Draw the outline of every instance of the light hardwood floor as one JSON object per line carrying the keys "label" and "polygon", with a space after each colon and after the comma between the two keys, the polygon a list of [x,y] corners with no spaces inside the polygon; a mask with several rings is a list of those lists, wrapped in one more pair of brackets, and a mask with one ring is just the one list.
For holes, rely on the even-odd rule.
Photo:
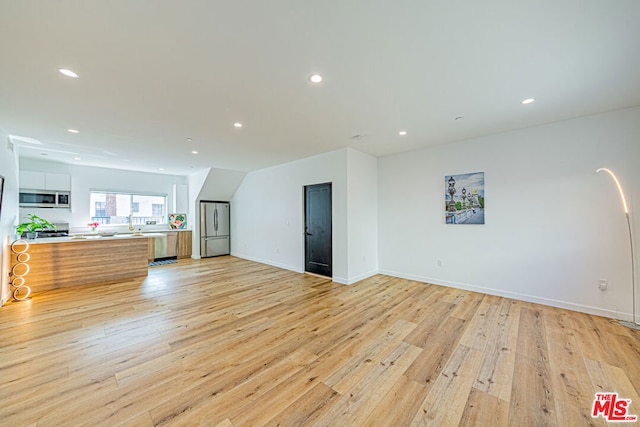
{"label": "light hardwood floor", "polygon": [[604,318],[497,297],[379,275],[347,287],[316,277],[303,275],[231,257],[222,257],[151,268],[148,278],[107,285],[46,291],[26,302],[11,303],[0,309],[0,426],[137,426],[168,425],[247,426],[251,425],[384,426],[426,425],[441,426],[566,426],[605,425],[603,419],[590,417],[595,392],[612,391],[632,400],[630,413],[640,415],[640,334]]}

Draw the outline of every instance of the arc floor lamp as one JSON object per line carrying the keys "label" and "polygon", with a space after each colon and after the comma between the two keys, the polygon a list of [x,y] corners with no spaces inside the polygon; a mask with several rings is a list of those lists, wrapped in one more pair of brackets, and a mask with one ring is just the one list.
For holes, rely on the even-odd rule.
{"label": "arc floor lamp", "polygon": [[640,330],[640,324],[637,323],[636,318],[636,308],[635,285],[635,258],[633,238],[631,227],[630,215],[622,187],[615,174],[610,170],[606,168],[600,168],[595,171],[598,173],[602,171],[606,172],[611,176],[615,183],[619,192],[622,202],[628,228],[630,247],[631,255],[632,301],[632,321],[619,321],[620,324],[627,327]]}

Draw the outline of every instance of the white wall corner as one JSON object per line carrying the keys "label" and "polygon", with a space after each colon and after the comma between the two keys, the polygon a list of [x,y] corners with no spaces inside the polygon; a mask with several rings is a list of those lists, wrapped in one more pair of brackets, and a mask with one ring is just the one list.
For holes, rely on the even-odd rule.
{"label": "white wall corner", "polygon": [[300,272],[304,271],[304,186],[332,182],[332,206],[333,274],[339,277],[347,277],[347,197],[346,178],[347,150],[339,150],[248,173],[236,191],[232,200],[231,225],[231,245],[233,253],[240,257]]}
{"label": "white wall corner", "polygon": [[188,220],[191,224],[192,234],[192,255],[200,257],[200,245],[199,220],[198,197],[211,168],[206,169],[195,172],[187,177],[188,183]]}
{"label": "white wall corner", "polygon": [[354,283],[375,273],[378,268],[378,163],[377,158],[348,147],[347,152],[347,201],[348,271],[346,283]]}
{"label": "white wall corner", "polygon": [[[15,227],[18,223],[18,202],[19,198],[18,191],[18,169],[19,163],[18,152],[10,142],[0,147],[0,174],[5,178],[3,195],[2,196],[2,211],[0,215],[0,305],[4,305],[11,297],[11,289],[9,281],[10,261],[10,243],[15,234]],[[6,133],[0,128],[0,140],[10,141]]]}

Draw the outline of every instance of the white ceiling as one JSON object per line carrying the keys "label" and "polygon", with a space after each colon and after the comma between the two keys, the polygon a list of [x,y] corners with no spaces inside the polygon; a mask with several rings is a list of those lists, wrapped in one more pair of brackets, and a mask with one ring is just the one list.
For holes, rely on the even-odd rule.
{"label": "white ceiling", "polygon": [[[378,156],[640,104],[640,0],[494,0],[321,1],[281,0],[154,0],[82,1],[0,0],[0,127],[9,134],[34,138],[43,145],[19,142],[21,156],[88,165],[184,175],[206,167],[249,171],[348,146]],[[313,86],[307,79],[314,71],[324,75],[324,82]],[[56,71],[60,68],[73,69],[81,78],[67,78]],[[523,107],[521,99],[534,97],[537,102]],[[232,127],[235,120],[244,123],[242,130]],[[79,129],[80,134],[67,133],[67,128]]]}

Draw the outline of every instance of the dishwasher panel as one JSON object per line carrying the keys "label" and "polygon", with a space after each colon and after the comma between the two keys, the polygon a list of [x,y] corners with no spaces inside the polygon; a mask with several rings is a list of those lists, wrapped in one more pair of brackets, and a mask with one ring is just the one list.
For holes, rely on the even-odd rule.
{"label": "dishwasher panel", "polygon": [[177,258],[178,248],[178,236],[177,232],[167,232],[162,234],[164,235],[161,237],[154,237],[154,256],[155,260],[161,259],[172,258]]}

